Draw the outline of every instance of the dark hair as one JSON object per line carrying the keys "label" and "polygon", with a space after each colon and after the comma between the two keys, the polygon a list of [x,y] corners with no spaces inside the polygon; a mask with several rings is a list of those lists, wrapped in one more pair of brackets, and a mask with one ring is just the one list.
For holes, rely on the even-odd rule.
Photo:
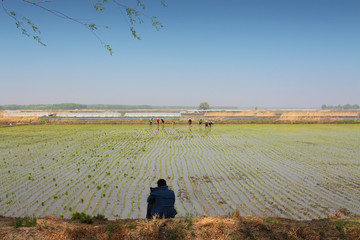
{"label": "dark hair", "polygon": [[163,179],[159,179],[157,182],[158,187],[166,186],[167,185],[165,180]]}

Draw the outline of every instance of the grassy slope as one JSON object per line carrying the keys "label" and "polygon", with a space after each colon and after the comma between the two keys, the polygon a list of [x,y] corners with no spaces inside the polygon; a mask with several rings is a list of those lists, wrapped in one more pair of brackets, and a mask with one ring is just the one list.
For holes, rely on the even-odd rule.
{"label": "grassy slope", "polygon": [[38,219],[36,227],[23,227],[15,228],[11,225],[14,219],[10,218],[0,218],[0,239],[35,239],[39,240],[48,239],[95,239],[99,240],[106,239],[146,239],[150,240],[161,239],[360,239],[360,217],[355,217],[343,219],[336,214],[330,218],[307,221],[298,221],[281,218],[262,218],[246,216],[220,217],[202,217],[148,220],[128,220],[106,221],[95,220],[93,224],[88,225],[77,221],[59,218],[49,217]]}

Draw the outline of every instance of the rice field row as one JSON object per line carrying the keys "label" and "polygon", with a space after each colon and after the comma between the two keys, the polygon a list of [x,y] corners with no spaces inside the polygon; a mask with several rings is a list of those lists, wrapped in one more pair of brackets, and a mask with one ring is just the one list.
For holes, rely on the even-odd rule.
{"label": "rice field row", "polygon": [[60,216],[69,217],[73,211],[84,212],[94,215],[101,213],[110,219],[123,218],[144,218],[146,214],[146,201],[150,186],[155,186],[158,178],[165,178],[176,195],[176,208],[180,216],[191,215],[223,215],[232,214],[236,208],[242,215],[273,216],[301,219],[311,219],[325,217],[337,210],[344,208],[355,214],[360,214],[360,126],[356,125],[217,125],[211,129],[195,126],[158,127],[125,125],[87,125],[85,126],[26,126],[0,129],[0,215],[9,216]]}

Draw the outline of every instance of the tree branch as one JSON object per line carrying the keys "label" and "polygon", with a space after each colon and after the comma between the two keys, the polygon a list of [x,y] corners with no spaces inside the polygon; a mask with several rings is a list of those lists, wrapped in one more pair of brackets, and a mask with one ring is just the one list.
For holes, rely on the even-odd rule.
{"label": "tree branch", "polygon": [[[138,35],[134,27],[135,24],[141,24],[144,22],[143,17],[151,19],[152,25],[157,31],[164,27],[160,23],[155,16],[150,17],[143,12],[146,8],[143,0],[134,0],[141,11],[124,5],[117,0],[111,0],[112,3],[119,7],[121,15],[122,15],[127,23],[133,37],[139,40],[141,39]],[[79,24],[87,28],[100,42],[109,52],[112,56],[112,49],[109,45],[104,43],[103,41],[95,31],[98,30],[98,26],[93,23],[88,23],[70,16],[62,12],[43,6],[42,4],[55,2],[57,0],[40,0],[36,1],[32,0],[22,0],[23,2],[39,8],[52,14],[57,17],[65,19]],[[23,34],[29,37],[33,37],[37,42],[44,46],[46,46],[41,40],[39,36],[40,32],[38,28],[26,17],[19,18],[14,11],[9,11],[4,5],[4,0],[1,0],[1,4],[4,11],[7,15],[14,19],[16,26],[21,30]],[[103,12],[105,8],[104,5],[108,3],[108,0],[98,0],[95,3],[89,0],[95,10],[99,12]],[[161,4],[166,7],[165,0],[161,0]],[[32,30],[34,34],[29,34],[28,28]],[[104,28],[108,28],[107,26]]]}

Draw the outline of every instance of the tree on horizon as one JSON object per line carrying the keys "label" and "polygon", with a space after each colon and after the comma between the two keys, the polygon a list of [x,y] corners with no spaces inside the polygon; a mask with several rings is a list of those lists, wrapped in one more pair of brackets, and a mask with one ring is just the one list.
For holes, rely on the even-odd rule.
{"label": "tree on horizon", "polygon": [[210,105],[206,102],[202,102],[201,104],[200,102],[199,109],[200,110],[207,110],[211,108]]}

